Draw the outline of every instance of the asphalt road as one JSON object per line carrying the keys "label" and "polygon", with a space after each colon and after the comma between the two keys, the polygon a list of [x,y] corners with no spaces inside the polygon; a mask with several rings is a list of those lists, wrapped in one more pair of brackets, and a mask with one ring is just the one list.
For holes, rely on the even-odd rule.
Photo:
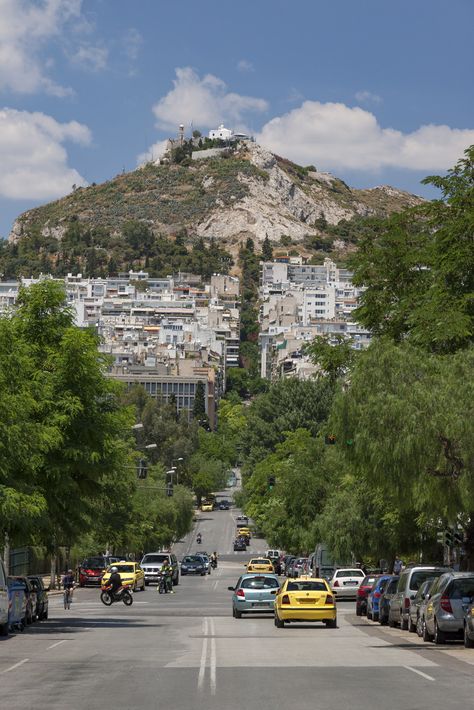
{"label": "asphalt road", "polygon": [[[198,519],[205,550],[217,549],[224,556],[217,570],[207,577],[183,577],[174,595],[158,595],[153,587],[135,594],[132,608],[116,603],[109,609],[100,604],[98,589],[79,589],[70,612],[61,608],[61,597],[50,598],[50,618],[0,642],[0,709],[5,710],[59,710],[132,709],[201,710],[264,710],[268,708],[378,710],[382,708],[448,710],[472,708],[474,693],[474,653],[458,644],[441,647],[425,644],[411,634],[379,627],[355,616],[353,602],[339,603],[337,630],[317,625],[291,625],[279,631],[268,616],[232,618],[228,586],[234,584],[249,554],[232,552],[230,547],[236,512],[215,512]],[[195,550],[195,533],[177,546],[181,554]],[[253,542],[254,551],[265,550],[264,540]]]}

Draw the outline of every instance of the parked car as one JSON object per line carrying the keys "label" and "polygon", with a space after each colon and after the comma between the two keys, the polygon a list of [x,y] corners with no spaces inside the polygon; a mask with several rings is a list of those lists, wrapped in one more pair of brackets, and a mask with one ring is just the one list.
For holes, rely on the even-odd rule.
{"label": "parked car", "polygon": [[288,572],[290,565],[293,560],[295,560],[295,556],[293,555],[286,555],[283,557],[282,564],[282,573],[288,576]]}
{"label": "parked car", "polygon": [[179,571],[178,562],[175,554],[166,552],[155,552],[145,554],[140,563],[140,566],[143,570],[145,577],[145,585],[148,585],[152,583],[158,584],[161,568],[165,563],[170,565],[173,569],[172,579],[173,581],[173,585],[177,585],[179,582]]}
{"label": "parked car", "polygon": [[246,551],[247,545],[244,539],[242,538],[236,538],[234,541],[233,546],[233,550],[236,551]]}
{"label": "parked car", "polygon": [[471,604],[466,611],[464,618],[464,646],[467,648],[474,648],[474,604]]}
{"label": "parked car", "polygon": [[422,583],[431,577],[438,577],[447,572],[452,571],[448,568],[426,565],[418,566],[408,567],[402,571],[399,580],[396,593],[391,601],[388,622],[390,626],[394,627],[400,625],[402,630],[407,630],[409,621],[409,612],[411,599],[414,598]]}
{"label": "parked car", "polygon": [[372,589],[374,583],[379,576],[375,574],[369,574],[364,577],[359,586],[357,590],[356,603],[356,615],[359,616],[365,615],[367,612],[367,598],[369,593]]}
{"label": "parked car", "polygon": [[307,558],[297,557],[292,562],[290,566],[290,572],[287,576],[292,578],[296,578],[304,574],[305,565]]}
{"label": "parked car", "polygon": [[4,566],[2,561],[0,558],[0,636],[4,636],[8,634],[9,626],[9,596],[8,592],[7,579]]}
{"label": "parked car", "polygon": [[367,618],[368,618],[374,621],[379,621],[380,599],[391,578],[391,575],[378,575],[375,579],[371,589],[368,593],[367,597],[366,612]]}
{"label": "parked car", "polygon": [[111,567],[113,566],[117,567],[122,583],[122,584],[131,586],[134,591],[145,590],[145,575],[143,570],[138,563],[135,562],[119,561],[108,567],[102,579],[101,586],[103,587],[107,585],[111,574]]}
{"label": "parked car", "polygon": [[464,621],[465,615],[474,598],[474,574],[470,572],[453,572],[443,574],[432,587],[429,601],[426,608],[423,638],[424,641],[433,640],[435,644],[444,644],[449,637],[463,636],[464,632]]}
{"label": "parked car", "polygon": [[121,557],[98,555],[96,556],[85,558],[79,567],[78,574],[78,581],[80,588],[90,584],[100,586],[102,578],[107,567],[112,564],[121,560]]}
{"label": "parked car", "polygon": [[26,609],[25,624],[32,624],[36,619],[36,608],[37,604],[36,599],[36,593],[31,583],[26,576],[13,576],[10,578],[23,589],[26,600]]}
{"label": "parked car", "polygon": [[336,569],[329,583],[332,590],[337,598],[356,598],[358,589],[365,576],[364,572],[358,568],[344,568],[340,569]]}
{"label": "parked car", "polygon": [[399,580],[399,576],[391,576],[387,584],[384,588],[379,599],[379,624],[384,625],[388,624],[389,617],[390,605],[393,598],[396,593]]}
{"label": "parked car", "polygon": [[28,578],[36,594],[36,604],[35,615],[38,620],[46,620],[48,617],[48,594],[44,586],[42,577],[35,575],[29,575]]}
{"label": "parked car", "polygon": [[7,581],[9,603],[8,620],[8,629],[11,631],[23,631],[26,625],[27,609],[27,599],[24,586],[14,578],[8,576]]}
{"label": "parked car", "polygon": [[429,592],[436,578],[430,577],[421,585],[414,598],[411,599],[409,614],[408,631],[412,633],[416,631],[420,637],[421,636],[423,627],[426,604],[429,598]]}
{"label": "parked car", "polygon": [[301,577],[294,580],[288,579],[283,583],[276,596],[275,605],[274,621],[277,628],[283,628],[286,622],[293,622],[297,621],[310,622],[321,621],[329,628],[337,628],[337,615],[335,598],[326,579],[319,578]]}
{"label": "parked car", "polygon": [[181,563],[181,574],[182,576],[194,574],[198,574],[202,576],[206,576],[206,570],[205,566],[204,561],[200,555],[192,555],[190,556],[185,556]]}
{"label": "parked car", "polygon": [[273,612],[274,608],[274,600],[279,587],[279,581],[275,574],[244,574],[239,579],[235,587],[228,587],[229,591],[233,591],[232,600],[232,610],[234,618],[241,618],[243,613],[256,613]]}

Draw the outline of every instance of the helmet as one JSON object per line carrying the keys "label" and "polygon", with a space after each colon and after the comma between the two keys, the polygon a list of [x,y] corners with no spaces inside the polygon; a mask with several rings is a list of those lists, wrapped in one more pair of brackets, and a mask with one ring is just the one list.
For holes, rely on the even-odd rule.
{"label": "helmet", "polygon": [[118,572],[118,568],[115,566],[114,566],[111,568],[111,572],[114,573]]}

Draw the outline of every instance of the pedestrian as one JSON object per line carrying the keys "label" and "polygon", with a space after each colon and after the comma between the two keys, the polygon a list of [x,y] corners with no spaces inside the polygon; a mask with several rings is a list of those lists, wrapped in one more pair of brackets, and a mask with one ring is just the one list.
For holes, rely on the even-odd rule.
{"label": "pedestrian", "polygon": [[403,567],[403,562],[400,558],[398,552],[395,557],[394,563],[393,566],[393,574],[398,576],[401,572]]}

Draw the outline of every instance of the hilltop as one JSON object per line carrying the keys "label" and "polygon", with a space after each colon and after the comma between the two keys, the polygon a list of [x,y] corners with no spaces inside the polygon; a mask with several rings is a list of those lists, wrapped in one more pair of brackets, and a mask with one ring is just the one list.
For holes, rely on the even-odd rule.
{"label": "hilltop", "polygon": [[[10,247],[35,254],[34,270],[40,268],[39,253],[43,269],[56,267],[67,253],[71,268],[83,266],[86,249],[95,249],[91,266],[98,260],[106,268],[106,256],[112,256],[118,267],[142,265],[147,254],[129,252],[122,256],[121,238],[131,223],[139,223],[148,235],[147,239],[162,239],[178,236],[188,244],[198,238],[215,242],[218,248],[236,255],[240,242],[250,237],[259,245],[267,236],[273,244],[283,243],[312,254],[319,250],[326,253],[345,249],[344,238],[339,239],[338,233],[352,232],[346,246],[353,249],[355,225],[366,217],[386,215],[422,203],[420,197],[386,186],[363,190],[352,189],[341,180],[312,166],[303,167],[271,153],[252,141],[244,141],[229,151],[204,159],[205,151],[195,161],[188,157],[180,163],[149,163],[131,172],[120,174],[105,183],[77,189],[65,197],[28,211],[18,217],[9,236]],[[28,256],[20,260],[23,271],[28,267]],[[348,223],[350,228],[341,230],[336,226]],[[7,272],[18,269],[10,265]]]}

